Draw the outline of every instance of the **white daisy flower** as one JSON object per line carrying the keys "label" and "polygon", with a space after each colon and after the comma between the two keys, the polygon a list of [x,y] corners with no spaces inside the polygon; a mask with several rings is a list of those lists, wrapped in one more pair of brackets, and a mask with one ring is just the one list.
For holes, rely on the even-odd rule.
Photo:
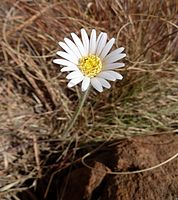
{"label": "white daisy flower", "polygon": [[125,48],[121,47],[111,52],[110,51],[115,41],[114,37],[107,42],[107,34],[103,32],[100,33],[98,37],[97,37],[95,28],[91,31],[90,39],[87,33],[85,29],[81,29],[81,40],[75,33],[71,33],[73,41],[67,38],[64,38],[64,42],[59,42],[59,44],[64,51],[58,51],[57,53],[62,59],[54,59],[53,62],[60,65],[65,66],[61,70],[61,72],[70,72],[66,78],[70,80],[67,87],[72,87],[82,82],[81,87],[82,91],[86,91],[91,84],[97,91],[102,92],[104,88],[110,88],[111,86],[108,81],[122,80],[123,76],[119,73],[114,71],[115,69],[120,68],[125,66],[125,64],[120,62],[115,62],[125,57],[127,55],[124,53],[122,53]]}

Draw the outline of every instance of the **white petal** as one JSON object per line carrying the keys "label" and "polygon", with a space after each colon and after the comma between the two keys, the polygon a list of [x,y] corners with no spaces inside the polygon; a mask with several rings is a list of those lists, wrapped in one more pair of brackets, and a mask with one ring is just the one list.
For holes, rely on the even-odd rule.
{"label": "white petal", "polygon": [[90,54],[89,53],[89,40],[88,35],[85,30],[86,29],[81,29],[81,35],[83,44],[85,49],[86,55]]}
{"label": "white petal", "polygon": [[64,58],[69,61],[77,65],[78,63],[78,59],[71,54],[61,51],[58,51],[57,54],[58,55],[63,58]]}
{"label": "white petal", "polygon": [[97,77],[98,81],[99,80],[103,87],[108,88],[112,87],[111,86],[109,82],[104,79],[100,77]]}
{"label": "white petal", "polygon": [[103,49],[100,55],[100,58],[103,59],[104,59],[104,58],[108,53],[112,47],[115,41],[115,39],[113,38],[111,39],[110,39]]}
{"label": "white petal", "polygon": [[113,51],[106,56],[103,60],[103,62],[107,61],[107,60],[112,58],[115,57],[117,58],[121,53],[122,51],[123,53],[124,48],[122,47],[120,48],[119,48]]}
{"label": "white petal", "polygon": [[61,72],[74,71],[76,71],[80,69],[76,66],[77,67],[71,66],[67,66],[69,67],[63,67],[61,70]]}
{"label": "white petal", "polygon": [[103,90],[102,84],[100,82],[97,78],[98,77],[93,77],[95,78],[91,78],[91,83],[92,85],[97,91],[102,92]]}
{"label": "white petal", "polygon": [[82,91],[86,91],[88,88],[90,84],[90,78],[88,77],[84,77],[81,88],[82,88]]}
{"label": "white petal", "polygon": [[107,34],[105,33],[103,33],[100,40],[97,45],[96,51],[96,55],[98,55],[98,57],[105,46],[107,41]]}
{"label": "white petal", "polygon": [[83,77],[83,74],[79,71],[75,71],[70,73],[65,77],[68,79],[73,79],[81,77]]}
{"label": "white petal", "polygon": [[76,65],[75,64],[70,62],[70,61],[63,59],[55,59],[54,58],[53,63],[66,66],[71,66],[76,67]]}
{"label": "white petal", "polygon": [[114,69],[120,68],[125,66],[125,64],[123,63],[119,63],[117,62],[115,63],[103,64],[103,70]]}
{"label": "white petal", "polygon": [[82,56],[85,56],[86,54],[86,52],[82,43],[80,39],[75,33],[71,33],[71,35],[74,41],[80,52]]}
{"label": "white petal", "polygon": [[104,71],[100,72],[97,76],[98,77],[100,77],[107,80],[114,81],[116,80],[115,76],[111,75],[108,71]]}
{"label": "white petal", "polygon": [[107,58],[107,56],[104,58],[103,63],[111,63],[121,59],[125,57],[127,55],[124,53],[116,54],[116,51],[115,54],[111,55]]}
{"label": "white petal", "polygon": [[92,29],[90,40],[90,44],[89,51],[90,54],[95,54],[96,48],[96,30],[94,29]]}
{"label": "white petal", "polygon": [[84,77],[80,77],[70,80],[67,86],[70,87],[72,87],[76,85],[82,81]]}
{"label": "white petal", "polygon": [[103,34],[105,33],[101,32],[98,37],[96,43],[96,45],[97,47],[101,39]]}
{"label": "white petal", "polygon": [[70,39],[66,38],[64,38],[65,43],[67,44],[70,49],[74,52],[77,57],[77,58],[81,58],[81,55],[77,47]]}
{"label": "white petal", "polygon": [[112,70],[108,71],[107,71],[110,75],[115,77],[116,79],[121,80],[123,79],[123,76],[121,74],[114,71],[110,71]]}
{"label": "white petal", "polygon": [[72,50],[68,47],[66,43],[62,42],[59,42],[59,44],[61,47],[63,49],[68,53],[74,57],[76,58],[74,59],[80,59],[76,56],[75,52],[72,51],[74,50]]}

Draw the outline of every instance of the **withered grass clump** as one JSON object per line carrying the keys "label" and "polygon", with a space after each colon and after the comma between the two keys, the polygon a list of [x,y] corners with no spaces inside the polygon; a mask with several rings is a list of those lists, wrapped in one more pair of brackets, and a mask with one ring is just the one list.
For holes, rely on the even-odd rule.
{"label": "withered grass clump", "polygon": [[[15,196],[16,192],[24,189],[22,185],[29,178],[41,177],[47,165],[45,161],[50,154],[60,151],[62,156],[58,159],[62,163],[59,167],[64,167],[66,162],[70,163],[72,153],[80,144],[91,141],[100,141],[137,135],[155,134],[162,132],[178,132],[178,70],[177,66],[178,56],[178,26],[177,22],[178,14],[178,5],[176,0],[169,1],[165,0],[154,1],[108,0],[95,1],[69,0],[60,1],[54,0],[25,1],[3,0],[0,7],[0,25],[1,29],[0,36],[1,41],[0,68],[0,193],[0,199],[9,199]],[[81,93],[79,88],[68,89],[65,78],[58,67],[51,62],[59,48],[57,43],[65,37],[69,37],[70,32],[79,33],[82,27],[89,31],[93,28],[107,32],[110,37],[116,37],[116,46],[124,46],[127,54],[126,67],[120,71],[124,76],[124,81],[111,84],[113,88],[98,94],[92,91],[76,125],[72,130],[70,139],[65,137],[61,134],[76,108]],[[75,132],[78,136],[74,146],[69,147],[74,138]]]}

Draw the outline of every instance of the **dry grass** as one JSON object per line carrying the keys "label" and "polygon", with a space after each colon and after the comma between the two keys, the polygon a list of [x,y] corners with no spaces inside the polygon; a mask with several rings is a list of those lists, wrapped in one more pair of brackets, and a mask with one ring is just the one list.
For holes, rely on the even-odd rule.
{"label": "dry grass", "polygon": [[[61,167],[64,166],[68,150],[70,142],[75,140],[74,149],[84,143],[91,141],[102,141],[122,137],[126,137],[141,134],[154,134],[162,132],[178,132],[178,69],[177,65],[178,57],[178,26],[177,22],[178,16],[178,5],[176,0],[169,1],[165,0],[160,1],[104,0],[83,0],[49,0],[35,0],[29,1],[3,0],[0,6],[0,25],[1,29],[0,36],[1,41],[0,68],[0,174],[0,199],[10,199],[17,191],[22,190],[21,185],[26,179],[40,177],[42,172],[43,160],[47,159],[47,155],[56,151],[58,145],[58,151],[65,152],[61,160]],[[72,89],[66,88],[66,80],[64,75],[60,73],[60,68],[52,63],[56,52],[59,48],[57,43],[71,32],[79,33],[80,27],[85,27],[89,32],[92,28],[107,32],[109,36],[117,38],[116,46],[125,46],[127,55],[126,62],[126,68],[120,71],[124,76],[123,82],[112,83],[112,89],[99,94],[94,91],[91,92],[77,123],[71,132],[78,135],[77,139],[73,137],[67,138],[61,135],[63,130],[75,109],[81,94],[79,86]]]}

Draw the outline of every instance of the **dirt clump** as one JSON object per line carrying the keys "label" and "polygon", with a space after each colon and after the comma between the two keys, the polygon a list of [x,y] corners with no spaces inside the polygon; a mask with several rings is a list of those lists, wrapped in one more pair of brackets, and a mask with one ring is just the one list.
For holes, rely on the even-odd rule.
{"label": "dirt clump", "polygon": [[116,140],[108,143],[85,159],[85,162],[92,168],[88,168],[80,162],[56,174],[53,178],[47,193],[46,199],[44,196],[44,190],[46,193],[46,185],[50,182],[46,179],[42,180],[36,190],[30,190],[23,192],[18,196],[22,199],[29,200],[33,199],[32,196],[39,200],[45,199],[48,200],[52,199],[69,200],[123,200],[176,200],[178,197],[178,160],[177,158],[155,169],[139,173],[131,174],[121,174],[117,175],[109,173],[114,171],[123,172],[139,170],[151,167],[165,161],[178,152],[178,135],[174,134],[163,134],[159,135],[140,137],[141,136],[120,140]]}

